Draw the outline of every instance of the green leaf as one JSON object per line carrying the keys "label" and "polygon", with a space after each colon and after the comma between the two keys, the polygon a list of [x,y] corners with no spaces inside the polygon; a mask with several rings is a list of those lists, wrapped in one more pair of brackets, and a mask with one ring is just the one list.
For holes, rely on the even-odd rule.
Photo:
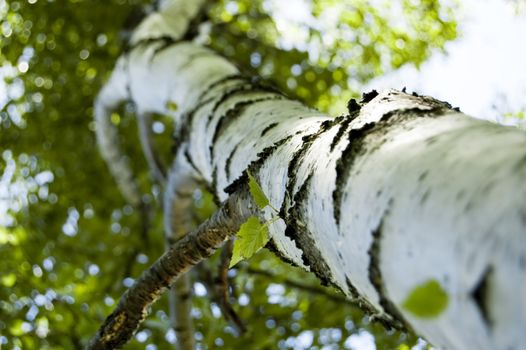
{"label": "green leaf", "polygon": [[166,105],[166,108],[170,111],[174,112],[177,111],[178,107],[178,106],[175,102],[171,101],[168,101]]}
{"label": "green leaf", "polygon": [[417,316],[423,318],[434,318],[438,316],[447,308],[449,299],[447,292],[442,287],[439,282],[433,279],[431,279],[414,288],[409,294],[402,306],[408,311]]}
{"label": "green leaf", "polygon": [[262,224],[256,216],[251,216],[245,223],[241,225],[234,243],[232,258],[229,267],[232,267],[240,261],[251,257],[263,247],[264,247],[269,240],[269,232],[266,224]]}
{"label": "green leaf", "polygon": [[252,196],[257,205],[260,209],[262,209],[269,205],[269,201],[267,197],[265,195],[262,189],[251,174],[247,170],[247,174],[249,179],[249,189]]}

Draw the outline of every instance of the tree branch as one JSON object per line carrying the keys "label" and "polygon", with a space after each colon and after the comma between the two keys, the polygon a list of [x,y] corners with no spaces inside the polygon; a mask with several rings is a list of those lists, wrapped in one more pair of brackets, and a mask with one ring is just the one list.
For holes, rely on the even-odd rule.
{"label": "tree branch", "polygon": [[121,298],[116,308],[107,318],[90,342],[87,349],[92,350],[113,349],[122,347],[134,334],[148,314],[148,307],[158,300],[164,291],[179,277],[201,261],[209,256],[229,238],[235,235],[241,224],[254,212],[246,208],[257,208],[245,189],[231,196],[213,216],[195,230],[179,240],[149,268]]}

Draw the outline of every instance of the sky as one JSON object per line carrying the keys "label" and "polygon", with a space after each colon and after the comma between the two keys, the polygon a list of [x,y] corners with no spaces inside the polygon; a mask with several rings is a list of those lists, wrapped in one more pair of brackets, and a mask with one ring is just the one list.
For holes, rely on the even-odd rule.
{"label": "sky", "polygon": [[[459,25],[460,37],[446,45],[446,53],[436,52],[418,69],[413,66],[407,65],[396,71],[375,79],[365,86],[363,90],[393,88],[400,89],[405,86],[410,91],[415,91],[447,101],[469,115],[506,124],[518,123],[516,120],[502,118],[502,114],[516,112],[526,109],[526,2],[522,0],[458,0],[460,8],[456,13]],[[307,0],[266,0],[264,6],[272,12],[282,36],[281,43],[284,48],[294,47],[310,51],[316,49],[305,44],[308,37],[308,31],[299,29],[293,23],[303,23],[317,27],[321,23],[312,17]],[[334,11],[328,11],[322,22],[334,23],[338,17],[338,6],[334,5]],[[513,5],[515,1],[523,2],[522,12],[517,13]],[[324,38],[324,44],[329,40],[338,38]]]}
{"label": "sky", "polygon": [[[461,0],[463,10],[459,20],[461,37],[446,46],[446,54],[436,53],[418,70],[413,67],[406,66],[399,70],[371,81],[368,87],[378,89],[393,87],[398,88],[405,86],[411,91],[415,91],[441,99],[461,108],[464,113],[476,117],[504,123],[511,123],[511,120],[502,120],[501,113],[516,112],[526,108],[526,10],[517,15],[508,0]],[[497,105],[497,111],[493,106]]]}

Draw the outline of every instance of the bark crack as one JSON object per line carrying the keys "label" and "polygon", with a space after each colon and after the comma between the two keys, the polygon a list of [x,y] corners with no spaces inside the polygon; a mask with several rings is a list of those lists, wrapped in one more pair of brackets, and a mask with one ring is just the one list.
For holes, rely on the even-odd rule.
{"label": "bark crack", "polygon": [[285,196],[280,211],[280,216],[285,217],[288,210],[293,204],[294,191],[297,181],[297,175],[296,170],[314,142],[318,137],[329,130],[339,122],[336,118],[332,120],[326,120],[320,124],[320,126],[317,132],[302,137],[303,144],[298,151],[295,152],[288,166],[287,172],[288,176],[285,192]]}
{"label": "bark crack", "polygon": [[470,294],[476,304],[484,320],[488,326],[491,326],[491,319],[489,311],[489,300],[488,302],[490,286],[491,278],[493,274],[493,268],[490,264],[485,270],[477,284]]}
{"label": "bark crack", "polygon": [[380,264],[382,232],[386,213],[380,221],[377,228],[371,232],[373,241],[368,252],[370,259],[368,271],[369,273],[369,279],[377,292],[379,297],[379,302],[382,307],[385,314],[377,314],[373,317],[377,319],[389,328],[404,329],[411,329],[411,328],[397,308],[395,304],[388,298],[384,284]]}
{"label": "bark crack", "polygon": [[306,209],[304,206],[310,196],[313,173],[311,173],[302,185],[294,197],[294,206],[289,209],[285,221],[287,225],[285,231],[285,235],[291,239],[302,252],[302,256],[303,264],[309,267],[311,271],[315,274],[323,286],[333,285],[337,287],[336,283],[333,283],[333,277],[330,271],[330,268],[325,261],[321,252],[317,247],[316,240],[312,236],[305,223]]}
{"label": "bark crack", "polygon": [[262,97],[254,99],[237,102],[234,106],[229,109],[220,117],[213,134],[212,143],[210,147],[210,153],[213,159],[214,153],[215,143],[222,134],[232,125],[234,121],[241,117],[243,113],[249,106],[262,102],[280,99],[282,99],[282,95],[272,95],[270,96]]}
{"label": "bark crack", "polygon": [[336,163],[336,177],[335,188],[333,192],[333,205],[334,209],[333,214],[337,225],[339,228],[341,214],[340,210],[343,199],[344,188],[347,184],[347,180],[354,163],[358,156],[364,152],[365,148],[365,138],[369,133],[375,127],[375,123],[368,123],[359,129],[351,129],[348,134],[348,144],[342,152],[340,157]]}

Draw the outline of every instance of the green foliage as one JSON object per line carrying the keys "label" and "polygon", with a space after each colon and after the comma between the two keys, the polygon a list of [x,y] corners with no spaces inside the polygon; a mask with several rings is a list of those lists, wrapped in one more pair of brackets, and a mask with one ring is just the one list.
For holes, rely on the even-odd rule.
{"label": "green foliage", "polygon": [[447,293],[442,287],[438,281],[431,279],[417,286],[409,293],[402,306],[417,317],[426,318],[434,318],[439,316],[448,307],[449,297]]}
{"label": "green foliage", "polygon": [[[129,157],[142,191],[152,207],[150,228],[145,231],[141,214],[124,202],[97,151],[94,134],[93,100],[125,46],[129,23],[152,0],[68,0],[52,1],[0,0],[0,162],[0,345],[8,349],[68,349],[81,348],[132,281],[161,254],[164,248],[159,187],[152,182],[138,142],[133,105],[122,105],[111,118],[122,136],[123,149]],[[245,73],[262,76],[290,95],[325,110],[332,108],[340,112],[349,96],[358,93],[359,86],[375,76],[405,64],[421,64],[434,49],[440,49],[457,34],[452,9],[437,1],[395,2],[390,6],[402,9],[394,19],[387,8],[375,8],[366,1],[311,1],[309,9],[314,19],[323,18],[332,10],[338,16],[323,24],[290,22],[288,28],[272,14],[263,0],[216,1],[210,14],[213,24],[210,45],[241,66]],[[264,250],[250,259],[249,266],[274,273],[276,277],[270,278],[248,272],[242,263],[232,270],[237,292],[233,298],[241,316],[249,325],[250,333],[243,337],[236,337],[223,319],[219,318],[207,294],[194,300],[198,344],[210,348],[219,347],[216,342],[223,342],[225,348],[285,348],[288,337],[296,337],[303,332],[313,332],[313,346],[335,345],[341,349],[347,337],[365,330],[374,333],[378,348],[395,348],[402,343],[413,344],[415,340],[399,333],[387,334],[378,325],[370,324],[359,310],[330,296],[310,293],[290,286],[285,280],[289,277],[315,287],[318,283],[312,276],[282,264]],[[151,343],[162,349],[170,346],[167,310],[167,302],[164,298],[155,308],[144,329],[147,341],[133,340],[126,349],[143,349]],[[155,144],[166,164],[171,164],[172,122],[167,117],[156,115]],[[201,193],[196,199],[196,223],[202,222],[214,209],[211,194]],[[284,43],[283,37],[297,30],[305,34],[305,45]],[[276,284],[284,287],[278,303],[272,301],[270,292]],[[405,25],[397,27],[392,23],[404,19]],[[326,337],[328,328],[335,334],[340,337]],[[216,257],[209,265],[215,270]]]}
{"label": "green foliage", "polygon": [[[213,29],[210,43],[212,47],[237,62],[250,74],[261,76],[271,81],[284,91],[307,104],[332,113],[342,113],[349,98],[360,96],[360,85],[375,77],[407,64],[419,65],[425,61],[435,49],[443,50],[445,43],[457,37],[457,26],[454,14],[455,7],[436,0],[411,1],[407,0],[374,2],[366,1],[316,0],[306,1],[310,13],[308,18],[299,19],[293,15],[283,18],[269,3],[262,0],[240,0],[233,2],[223,0],[218,1],[212,12]],[[298,12],[296,8],[285,7],[282,11],[291,14]],[[232,3],[236,6],[225,6]]]}
{"label": "green foliage", "polygon": [[241,226],[238,233],[237,233],[230,264],[230,268],[234,266],[239,262],[245,259],[249,259],[257,252],[267,244],[269,240],[269,233],[267,224],[262,224],[256,216],[251,216]]}
{"label": "green foliage", "polygon": [[264,193],[262,189],[251,174],[247,170],[247,174],[249,179],[249,189],[252,196],[257,206],[261,209],[263,209],[270,204],[268,199]]}

